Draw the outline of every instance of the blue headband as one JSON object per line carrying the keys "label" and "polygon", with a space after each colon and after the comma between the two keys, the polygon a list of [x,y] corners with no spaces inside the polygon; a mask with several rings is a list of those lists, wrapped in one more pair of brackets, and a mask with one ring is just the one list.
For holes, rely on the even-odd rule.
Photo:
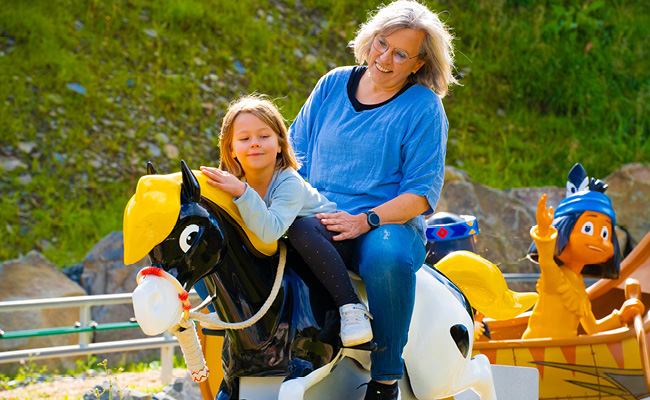
{"label": "blue headband", "polygon": [[565,215],[580,212],[588,211],[599,212],[611,218],[612,223],[612,227],[616,226],[616,220],[611,201],[608,196],[603,193],[596,191],[583,191],[575,194],[562,200],[559,204],[554,214],[554,218],[558,218]]}
{"label": "blue headband", "polygon": [[464,215],[460,216],[466,221],[457,222],[446,224],[437,224],[428,226],[426,233],[427,240],[436,242],[443,241],[447,241],[466,238],[477,234],[479,230],[476,217]]}

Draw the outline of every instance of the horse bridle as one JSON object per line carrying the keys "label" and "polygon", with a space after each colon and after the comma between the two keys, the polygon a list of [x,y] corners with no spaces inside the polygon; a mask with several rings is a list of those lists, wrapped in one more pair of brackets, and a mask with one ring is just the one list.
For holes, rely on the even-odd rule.
{"label": "horse bridle", "polygon": [[284,269],[286,262],[286,246],[281,242],[279,242],[280,251],[277,271],[275,279],[269,296],[258,312],[250,318],[242,322],[232,323],[222,321],[216,313],[205,314],[198,312],[208,304],[215,296],[207,298],[197,307],[191,310],[191,305],[188,293],[176,278],[167,272],[160,268],[154,267],[145,267],[137,274],[137,283],[139,284],[145,276],[150,275],[161,277],[172,283],[179,293],[179,298],[182,302],[183,306],[183,319],[187,320],[190,318],[200,321],[203,326],[210,329],[244,329],[254,324],[262,318],[270,308],[277,296],[281,285]]}

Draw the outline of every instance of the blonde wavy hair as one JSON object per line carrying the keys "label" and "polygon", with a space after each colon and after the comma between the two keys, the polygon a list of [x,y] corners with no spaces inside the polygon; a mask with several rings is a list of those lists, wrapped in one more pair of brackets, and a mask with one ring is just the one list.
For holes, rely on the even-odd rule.
{"label": "blonde wavy hair", "polygon": [[275,169],[282,169],[290,167],[295,169],[299,169],[299,164],[295,157],[294,152],[288,140],[287,129],[283,118],[276,106],[269,100],[259,95],[248,95],[231,103],[226,114],[223,119],[220,136],[221,154],[220,169],[227,171],[240,178],[245,175],[242,167],[238,160],[232,157],[233,147],[233,125],[235,120],[240,114],[247,113],[251,114],[257,117],[277,135],[281,152],[276,157]]}
{"label": "blonde wavy hair", "polygon": [[376,35],[383,35],[387,36],[401,29],[410,29],[424,31],[425,37],[420,48],[420,59],[426,63],[415,73],[409,76],[409,82],[427,87],[435,91],[439,96],[444,97],[447,93],[450,85],[458,83],[452,73],[454,57],[453,42],[453,35],[449,32],[449,28],[440,20],[439,16],[420,3],[410,0],[398,0],[380,8],[368,21],[361,25],[354,38],[348,45],[354,50],[355,58],[360,65],[367,62],[372,44]]}

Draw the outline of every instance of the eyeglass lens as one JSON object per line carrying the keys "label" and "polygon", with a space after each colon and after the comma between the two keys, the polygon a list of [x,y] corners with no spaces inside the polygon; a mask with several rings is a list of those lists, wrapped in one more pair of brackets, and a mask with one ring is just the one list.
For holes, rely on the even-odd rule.
{"label": "eyeglass lens", "polygon": [[[407,53],[403,50],[399,49],[393,49],[392,53],[394,62],[398,64],[402,64],[406,62],[410,58]],[[376,36],[373,42],[375,49],[380,53],[385,53],[388,49],[390,47],[387,41],[383,38]]]}

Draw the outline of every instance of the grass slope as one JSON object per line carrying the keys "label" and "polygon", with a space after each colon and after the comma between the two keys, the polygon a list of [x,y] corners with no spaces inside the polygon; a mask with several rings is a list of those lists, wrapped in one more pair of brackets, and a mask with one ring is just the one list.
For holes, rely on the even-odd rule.
{"label": "grass slope", "polygon": [[[4,232],[0,260],[12,258],[35,248],[59,266],[79,262],[97,241],[113,230],[121,230],[121,215],[147,160],[152,160],[160,172],[177,170],[181,157],[194,167],[217,164],[219,123],[229,102],[250,91],[272,95],[289,121],[294,117],[321,75],[336,66],[355,62],[346,44],[377,1],[301,0],[140,0],[34,0],[7,2],[0,12],[0,190],[0,231]],[[650,161],[650,95],[650,7],[646,1],[428,1],[455,30],[457,73],[460,83],[444,101],[450,123],[447,163],[465,169],[474,180],[497,188],[562,184],[572,163],[581,161],[590,175],[602,178],[624,163]]]}

